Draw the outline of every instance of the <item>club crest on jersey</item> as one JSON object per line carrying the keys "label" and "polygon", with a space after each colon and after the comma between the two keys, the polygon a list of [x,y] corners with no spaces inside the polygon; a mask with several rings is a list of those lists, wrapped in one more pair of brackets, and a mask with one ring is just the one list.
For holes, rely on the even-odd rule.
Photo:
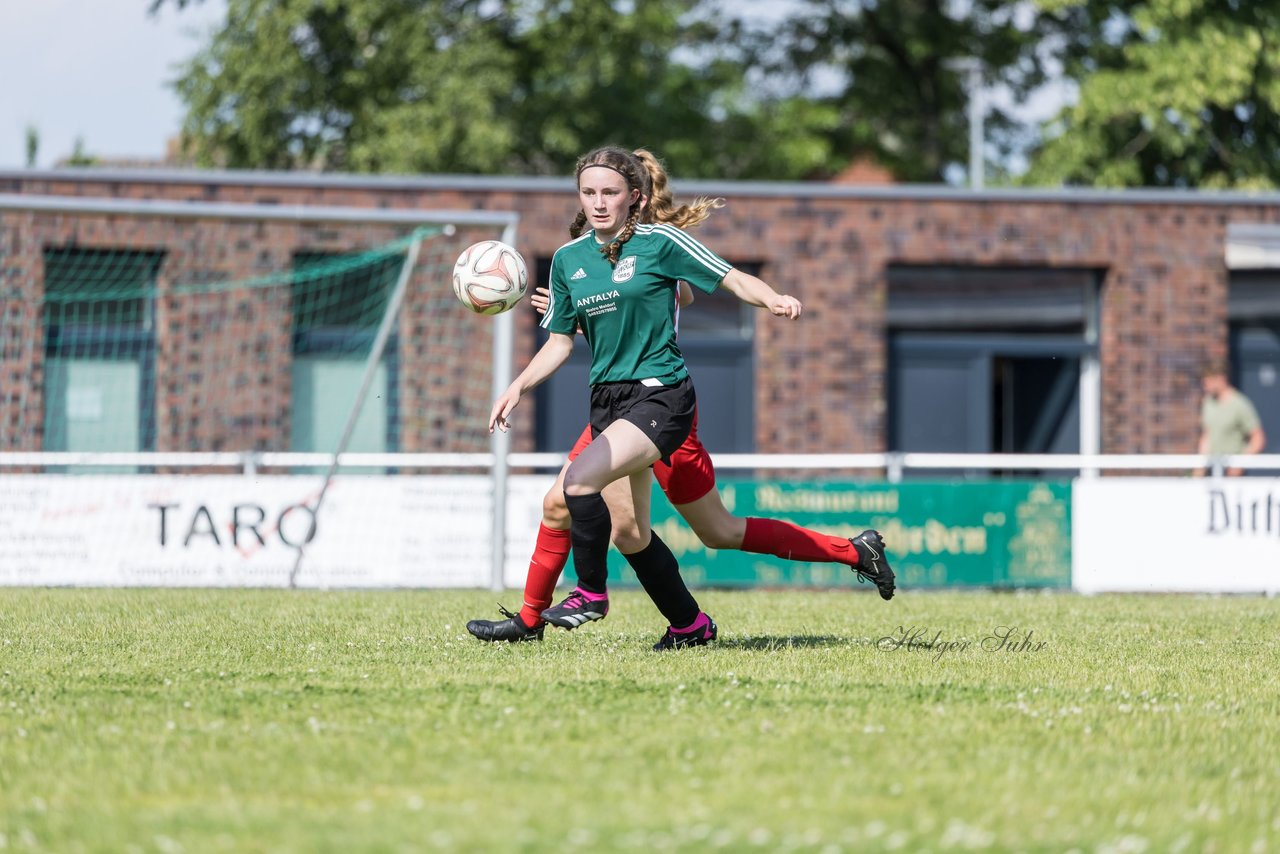
{"label": "club crest on jersey", "polygon": [[618,263],[615,268],[611,279],[616,283],[622,283],[627,281],[632,278],[635,273],[636,267],[636,256],[632,256],[621,259]]}

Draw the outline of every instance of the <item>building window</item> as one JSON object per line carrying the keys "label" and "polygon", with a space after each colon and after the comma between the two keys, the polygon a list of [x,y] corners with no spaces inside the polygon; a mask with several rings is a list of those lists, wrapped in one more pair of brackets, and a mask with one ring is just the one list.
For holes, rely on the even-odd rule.
{"label": "building window", "polygon": [[43,251],[44,277],[43,323],[45,332],[44,399],[44,449],[49,451],[120,452],[155,450],[155,289],[163,252],[48,247]]}
{"label": "building window", "polygon": [[[355,266],[342,265],[340,253],[295,253],[291,290],[293,355],[291,450],[303,452],[335,452],[356,399],[365,367],[404,258],[397,255]],[[386,452],[398,449],[397,341],[394,332],[388,341],[346,449],[353,452]]]}
{"label": "building window", "polygon": [[978,453],[1098,453],[1100,390],[1098,382],[1098,301],[1100,272],[1086,269],[901,266],[889,267],[887,313],[889,336],[889,446],[896,451]]}
{"label": "building window", "polygon": [[1280,270],[1264,269],[1231,270],[1228,290],[1229,356],[1232,383],[1248,397],[1258,411],[1267,439],[1266,453],[1275,453],[1280,446],[1280,373]]}

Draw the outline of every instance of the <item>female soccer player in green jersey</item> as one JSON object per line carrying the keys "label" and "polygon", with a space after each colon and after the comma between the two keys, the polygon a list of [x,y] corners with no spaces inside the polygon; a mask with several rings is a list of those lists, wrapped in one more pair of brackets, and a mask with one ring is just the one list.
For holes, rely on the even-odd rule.
{"label": "female soccer player in green jersey", "polygon": [[[577,173],[581,210],[570,232],[575,239],[556,252],[551,269],[552,300],[542,325],[551,332],[550,340],[493,406],[489,428],[506,429],[508,417],[524,393],[551,375],[568,358],[575,328],[581,328],[592,349],[592,439],[564,473],[565,501],[572,517],[570,535],[579,584],[566,600],[541,615],[551,623],[572,628],[608,613],[605,559],[611,527],[609,510],[600,494],[606,485],[621,477],[627,477],[638,529],[650,544],[628,560],[676,634],[687,633],[686,640],[714,638],[715,628],[682,583],[672,554],[648,527],[649,466],[672,455],[688,436],[694,420],[694,391],[674,336],[675,285],[680,278],[707,292],[722,285],[747,302],[793,320],[801,311],[799,300],[778,294],[763,281],[734,269],[700,243],[670,224],[642,224],[652,171],[635,156],[619,148],[595,150],[579,162]],[[666,213],[665,221],[688,226],[704,219],[714,203],[705,201]]]}
{"label": "female soccer player in green jersey", "polygon": [[[708,549],[748,551],[794,561],[844,563],[862,580],[873,582],[884,600],[893,598],[896,578],[885,556],[883,539],[876,530],[866,530],[854,537],[833,536],[774,518],[733,516],[718,494],[713,460],[699,439],[696,419],[692,431],[667,465],[660,461],[651,468],[666,498]],[[517,614],[500,606],[504,620],[473,619],[466,624],[469,632],[481,641],[509,643],[542,640],[545,621],[541,615],[552,603],[553,593],[568,558],[570,517],[564,502],[563,477],[568,462],[543,498],[543,512],[525,580],[522,605]],[[613,520],[612,545],[630,562],[650,544],[638,531],[626,479],[609,485],[603,492]],[[681,631],[681,627],[671,626],[654,647],[658,651],[708,643],[712,638],[705,633]],[[571,463],[593,438],[588,425],[578,438],[567,458]],[[531,300],[536,311],[544,314],[550,297],[547,289],[538,287]],[[689,285],[680,284],[680,309],[694,301]]]}

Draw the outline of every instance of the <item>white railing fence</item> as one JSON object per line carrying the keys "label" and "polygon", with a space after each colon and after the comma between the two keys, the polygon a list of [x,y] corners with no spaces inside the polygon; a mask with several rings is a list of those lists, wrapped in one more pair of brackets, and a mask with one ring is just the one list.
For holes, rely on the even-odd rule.
{"label": "white railing fence", "polygon": [[[717,471],[751,470],[829,472],[878,472],[888,481],[897,482],[909,473],[958,473],[970,477],[992,472],[1037,474],[1049,471],[1095,477],[1105,472],[1155,472],[1186,475],[1201,470],[1218,477],[1236,467],[1252,474],[1280,472],[1280,454],[1242,455],[1216,457],[1194,454],[995,454],[889,452],[852,454],[713,454]],[[184,470],[195,472],[232,469],[251,475],[265,468],[276,470],[313,470],[336,464],[339,469],[429,470],[433,469],[489,471],[494,468],[494,453],[348,453],[337,456],[325,453],[257,452],[5,452],[0,453],[0,473],[15,469],[69,472],[90,467],[99,472],[109,468]],[[561,453],[511,453],[505,456],[507,469],[558,469],[567,457]]]}
{"label": "white railing fence", "polygon": [[[560,453],[351,453],[343,454],[270,452],[172,453],[160,452],[0,452],[0,477],[5,473],[46,473],[72,477],[77,471],[102,475],[118,468],[122,473],[242,474],[250,478],[262,472],[374,471],[394,477],[396,472],[471,471],[490,477],[493,499],[490,584],[495,591],[503,588],[508,473],[513,470],[547,472],[559,470],[567,457]],[[1016,476],[1096,479],[1105,473],[1140,473],[1183,477],[1202,472],[1211,478],[1222,478],[1228,470],[1239,468],[1251,474],[1280,473],[1280,454],[1214,457],[1193,454],[1171,455],[1122,454],[970,454],[889,452],[861,454],[724,454],[712,456],[719,472],[764,471],[809,473],[818,480],[835,474],[845,478],[864,477],[900,482],[910,475],[967,479]]]}

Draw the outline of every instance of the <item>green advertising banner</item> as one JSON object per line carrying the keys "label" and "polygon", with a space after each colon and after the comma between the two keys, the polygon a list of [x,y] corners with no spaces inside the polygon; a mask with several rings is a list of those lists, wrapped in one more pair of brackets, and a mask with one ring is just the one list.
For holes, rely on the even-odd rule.
{"label": "green advertising banner", "polygon": [[[809,482],[727,479],[718,484],[725,506],[737,517],[755,516],[785,520],[832,536],[851,537],[870,527],[881,531],[901,589],[956,586],[1007,587],[1069,587],[1071,578],[1070,483],[1019,481],[963,482]],[[855,576],[845,565],[792,562],[768,555],[705,548],[655,486],[652,507],[653,527],[678,557],[682,572],[691,586],[766,586],[844,587],[858,584]],[[635,585],[635,576],[617,551],[610,551],[610,577]]]}

